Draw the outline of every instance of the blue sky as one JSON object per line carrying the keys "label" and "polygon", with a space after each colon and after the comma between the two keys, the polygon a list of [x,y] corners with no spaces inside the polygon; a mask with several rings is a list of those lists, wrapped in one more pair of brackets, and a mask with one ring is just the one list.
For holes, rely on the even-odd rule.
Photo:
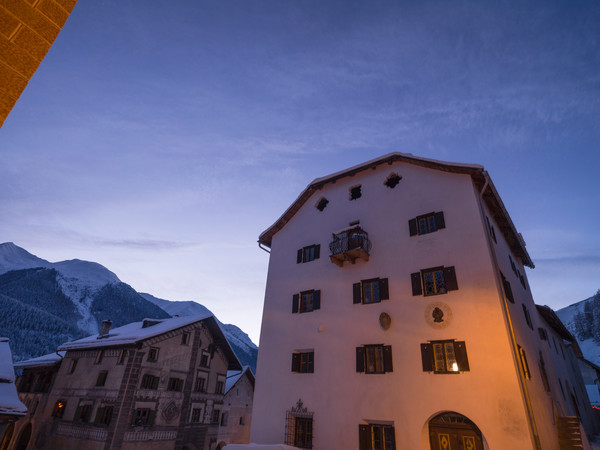
{"label": "blue sky", "polygon": [[0,131],[0,205],[0,241],[10,241],[49,261],[78,258],[100,262],[137,290],[172,300],[196,300],[211,309],[222,321],[235,323],[258,341],[268,257],[255,244],[259,233],[271,225],[311,180],[395,150],[447,161],[482,164],[488,170],[518,230],[523,234],[536,268],[527,272],[536,302],[558,308],[593,295],[600,286],[600,26],[600,3],[595,1],[404,1],[319,1],[79,0],[64,28]]}

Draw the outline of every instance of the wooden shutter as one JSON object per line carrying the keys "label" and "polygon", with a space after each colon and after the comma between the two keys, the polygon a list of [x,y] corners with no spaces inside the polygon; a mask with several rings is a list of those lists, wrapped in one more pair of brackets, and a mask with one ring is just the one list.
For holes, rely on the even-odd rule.
{"label": "wooden shutter", "polygon": [[297,263],[302,263],[303,253],[303,249],[299,249],[297,252]]}
{"label": "wooden shutter", "polygon": [[315,252],[314,250],[315,255],[315,259],[319,259],[320,257],[320,244],[319,244],[315,246]]}
{"label": "wooden shutter", "polygon": [[384,372],[393,372],[392,353],[392,347],[390,346],[384,346],[383,349]]}
{"label": "wooden shutter", "polygon": [[299,309],[299,294],[294,294],[293,297],[292,313],[298,313]]}
{"label": "wooden shutter", "polygon": [[421,349],[422,363],[423,371],[428,372],[433,372],[433,349],[432,345],[428,343],[429,344],[421,344]]}
{"label": "wooden shutter", "polygon": [[388,278],[383,278],[378,280],[379,286],[379,292],[380,300],[388,300],[389,298]]}
{"label": "wooden shutter", "polygon": [[502,281],[506,298],[512,303],[514,303],[514,297],[512,291],[511,285],[510,284],[503,275],[501,272]]}
{"label": "wooden shutter", "polygon": [[412,291],[413,295],[414,296],[418,295],[422,295],[421,274],[420,272],[416,272],[411,274]]}
{"label": "wooden shutter", "polygon": [[300,370],[300,354],[298,353],[292,353],[292,372],[299,372]]}
{"label": "wooden shutter", "polygon": [[385,440],[389,442],[390,440],[393,444],[394,445],[390,448],[396,448],[395,437],[395,428],[391,426],[387,426],[385,427],[384,428],[384,436]]}
{"label": "wooden shutter", "polygon": [[441,229],[445,228],[445,222],[443,212],[439,211],[441,212],[436,212],[434,216],[435,219],[436,229]]}
{"label": "wooden shutter", "polygon": [[152,378],[152,389],[158,389],[159,379],[160,378],[155,376],[153,377]]}
{"label": "wooden shutter", "polygon": [[364,351],[365,351],[364,347],[356,347],[356,371],[359,372],[364,372],[364,368],[365,358]]}
{"label": "wooden shutter", "polygon": [[362,294],[361,283],[354,283],[353,286],[353,302],[354,304],[361,303],[362,301]]}
{"label": "wooden shutter", "polygon": [[320,290],[315,290],[313,293],[313,310],[317,310],[321,308],[320,307],[321,295]]}
{"label": "wooden shutter", "polygon": [[370,425],[365,425],[359,424],[359,450],[372,450],[371,435]]}
{"label": "wooden shutter", "polygon": [[418,234],[417,223],[416,217],[408,221],[409,225],[409,230],[410,236],[413,236]]}
{"label": "wooden shutter", "polygon": [[460,371],[469,371],[470,369],[467,355],[466,346],[464,341],[458,341],[454,343],[454,347],[455,357]]}
{"label": "wooden shutter", "polygon": [[454,265],[450,267],[444,267],[443,271],[444,275],[444,281],[447,291],[456,290],[458,290],[457,280],[456,277]]}

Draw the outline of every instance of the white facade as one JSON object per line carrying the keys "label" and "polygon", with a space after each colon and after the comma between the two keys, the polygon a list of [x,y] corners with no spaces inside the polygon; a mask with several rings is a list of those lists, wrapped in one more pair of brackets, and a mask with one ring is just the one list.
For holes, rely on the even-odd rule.
{"label": "white facade", "polygon": [[[260,342],[251,441],[263,444],[293,443],[296,438],[294,416],[311,419],[310,440],[302,445],[318,449],[358,449],[369,448],[430,449],[430,421],[441,414],[451,412],[454,420],[463,416],[473,422],[481,433],[481,441],[463,440],[474,448],[558,449],[555,416],[571,413],[555,406],[554,392],[546,392],[537,366],[538,352],[548,347],[538,336],[537,314],[522,264],[533,265],[486,172],[479,166],[449,164],[393,153],[328,177],[315,180],[274,225],[262,234],[258,243],[271,249]],[[331,262],[329,248],[333,234],[358,222],[371,244],[367,257],[345,262],[341,267]],[[466,351],[468,362],[460,360],[458,373],[436,373],[425,366],[436,366],[429,353],[438,341],[454,342],[457,358]],[[423,291],[426,269],[443,267],[455,274],[457,286],[452,286],[451,273],[444,272],[449,289],[437,295],[414,295],[414,277]],[[387,286],[389,299],[365,304],[365,282],[362,286],[362,303],[354,303],[354,284],[378,278],[388,280],[379,286],[381,295]],[[383,345],[386,373],[358,372],[361,356],[372,345]],[[443,214],[444,227],[430,233],[411,235],[409,220],[434,212]],[[319,290],[320,308],[305,312],[293,312],[298,301],[302,310],[302,292]],[[292,371],[293,355],[313,353],[312,372]],[[298,250],[316,245],[320,248],[320,256],[308,262],[298,262]],[[519,346],[529,360],[529,378],[520,365]],[[513,303],[507,299],[500,271],[511,286]],[[433,448],[450,448],[441,431]],[[393,188],[383,183],[390,178],[402,177]],[[360,186],[360,197],[351,200],[351,189]],[[382,312],[391,320],[387,329],[381,323]],[[528,327],[523,305],[535,323]],[[395,448],[388,439],[390,431],[395,437]]]}

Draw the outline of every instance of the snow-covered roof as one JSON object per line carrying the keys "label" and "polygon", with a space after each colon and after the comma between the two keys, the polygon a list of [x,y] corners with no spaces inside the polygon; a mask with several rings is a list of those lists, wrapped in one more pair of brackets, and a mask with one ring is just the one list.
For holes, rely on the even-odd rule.
{"label": "snow-covered roof", "polygon": [[26,360],[20,361],[14,364],[15,369],[22,369],[34,367],[51,366],[61,361],[64,356],[66,352],[62,351],[57,353],[51,353],[34,358]]}
{"label": "snow-covered roof", "polygon": [[301,193],[298,197],[288,208],[278,220],[260,235],[258,241],[260,245],[271,247],[273,236],[284,227],[313,194],[321,189],[325,184],[334,183],[341,178],[353,176],[360,172],[385,164],[389,164],[399,161],[443,171],[470,175],[479,190],[486,189],[482,193],[483,199],[492,212],[497,223],[511,248],[522,260],[525,265],[533,268],[534,265],[525,247],[525,243],[522,237],[517,231],[511,219],[488,174],[481,165],[447,162],[414,156],[408,153],[393,152],[341,171],[322,177],[314,179]]}
{"label": "snow-covered roof", "polygon": [[199,316],[177,317],[162,319],[145,319],[140,322],[135,322],[110,330],[106,336],[95,335],[62,344],[58,347],[58,351],[62,351],[134,345],[140,342],[200,321],[205,321],[213,336],[214,343],[221,347],[229,362],[228,370],[241,370],[242,366],[226,338],[215,317],[211,313]]}
{"label": "snow-covered roof", "polygon": [[224,447],[223,446],[223,450],[297,450],[299,448],[283,444],[257,444],[251,443],[249,444],[229,444]]}
{"label": "snow-covered roof", "polygon": [[15,379],[12,361],[12,356],[7,338],[0,338],[0,415],[21,416],[26,414],[27,409],[23,403],[19,400],[16,388],[14,383]]}
{"label": "snow-covered roof", "polygon": [[241,371],[227,371],[227,377],[225,385],[225,393],[229,392],[229,391],[239,380],[245,373],[250,377],[251,383],[254,383],[255,378],[250,366],[244,366]]}

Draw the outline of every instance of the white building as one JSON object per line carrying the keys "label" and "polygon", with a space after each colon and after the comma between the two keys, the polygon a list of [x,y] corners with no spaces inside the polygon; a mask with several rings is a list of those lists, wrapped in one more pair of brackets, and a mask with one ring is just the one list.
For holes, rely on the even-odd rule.
{"label": "white building", "polygon": [[[523,239],[516,230],[487,172],[481,166],[439,162],[397,152],[313,181],[276,222],[259,237],[261,247],[271,249],[260,342],[251,441],[266,444],[282,443],[316,449],[458,449],[559,449],[558,425],[579,414],[593,424],[588,399],[571,400],[571,391],[583,392],[551,355],[547,339],[559,339],[562,352],[570,349],[539,314],[528,286],[524,266],[534,268]],[[571,434],[575,438],[580,428],[577,419]],[[564,395],[559,392],[558,372]]]}

